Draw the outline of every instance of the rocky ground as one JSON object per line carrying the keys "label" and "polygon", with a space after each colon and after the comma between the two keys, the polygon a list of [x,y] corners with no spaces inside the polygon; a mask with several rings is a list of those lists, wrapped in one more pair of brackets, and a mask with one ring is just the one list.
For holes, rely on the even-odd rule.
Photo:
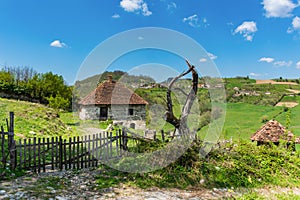
{"label": "rocky ground", "polygon": [[[101,199],[138,200],[177,200],[188,199],[192,200],[211,199],[224,199],[237,197],[242,195],[246,191],[236,191],[233,189],[219,189],[215,188],[211,190],[200,188],[188,190],[154,188],[146,189],[135,188],[122,185],[116,188],[99,189],[96,180],[97,175],[102,172],[99,170],[84,169],[79,171],[71,171],[51,172],[36,174],[30,173],[25,176],[13,179],[9,181],[7,180],[0,180],[0,199],[46,199],[50,200],[85,199],[96,199],[103,200]],[[261,192],[267,196],[278,191],[277,189],[262,189]],[[293,189],[292,192],[300,196],[300,189]],[[291,192],[289,188],[282,192]]]}

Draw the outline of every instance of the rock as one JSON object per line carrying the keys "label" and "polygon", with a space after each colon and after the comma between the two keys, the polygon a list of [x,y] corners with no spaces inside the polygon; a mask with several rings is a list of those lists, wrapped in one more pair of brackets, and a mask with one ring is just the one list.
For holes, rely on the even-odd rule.
{"label": "rock", "polygon": [[201,183],[203,185],[205,182],[204,178],[203,180],[202,178],[200,181],[200,185]]}
{"label": "rock", "polygon": [[54,190],[54,188],[49,186],[45,187],[49,190]]}
{"label": "rock", "polygon": [[86,185],[81,185],[80,188],[81,189],[85,190],[86,189]]}
{"label": "rock", "polygon": [[4,190],[0,190],[0,195],[5,195],[6,193],[6,191]]}
{"label": "rock", "polygon": [[18,191],[14,196],[17,198],[15,199],[21,199],[25,196],[25,192]]}
{"label": "rock", "polygon": [[55,199],[58,200],[66,200],[66,198],[60,196],[56,196]]}
{"label": "rock", "polygon": [[35,135],[37,134],[33,131],[29,131],[29,134],[34,135]]}

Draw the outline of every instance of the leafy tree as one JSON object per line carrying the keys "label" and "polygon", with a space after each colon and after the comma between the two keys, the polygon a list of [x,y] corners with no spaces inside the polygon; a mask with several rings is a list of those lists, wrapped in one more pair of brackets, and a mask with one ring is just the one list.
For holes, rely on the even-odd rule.
{"label": "leafy tree", "polygon": [[[37,101],[44,104],[51,104],[50,107],[56,107],[62,109],[71,108],[72,92],[72,87],[68,86],[65,82],[62,76],[55,74],[51,72],[43,73],[36,73],[32,68],[26,67],[4,67],[0,72],[0,90],[11,96],[15,98],[31,99],[31,101]],[[61,99],[61,103],[57,102]]]}
{"label": "leafy tree", "polygon": [[70,105],[70,103],[69,99],[67,99],[63,97],[59,94],[57,94],[56,97],[50,96],[52,97],[47,98],[50,107],[56,109],[68,110]]}

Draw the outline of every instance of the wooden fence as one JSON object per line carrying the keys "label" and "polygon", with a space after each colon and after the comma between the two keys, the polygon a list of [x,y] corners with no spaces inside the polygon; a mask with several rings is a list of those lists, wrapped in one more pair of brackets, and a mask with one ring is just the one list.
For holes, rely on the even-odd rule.
{"label": "wooden fence", "polygon": [[89,167],[96,167],[101,162],[110,159],[122,156],[123,152],[127,149],[127,144],[129,138],[124,130],[119,130],[114,133],[110,132],[102,133],[98,133],[91,135],[72,137],[65,139],[61,137],[41,138],[21,139],[17,141],[14,140],[14,113],[10,112],[10,120],[6,119],[7,127],[7,131],[5,132],[3,127],[1,127],[0,148],[0,159],[1,157],[0,167],[8,167],[12,169],[18,168],[22,169],[31,170],[38,172],[49,170],[78,169]]}

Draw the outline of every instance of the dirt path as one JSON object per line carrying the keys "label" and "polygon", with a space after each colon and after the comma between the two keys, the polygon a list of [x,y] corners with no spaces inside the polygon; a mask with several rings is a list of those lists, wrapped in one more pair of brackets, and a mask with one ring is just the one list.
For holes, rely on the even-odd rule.
{"label": "dirt path", "polygon": [[278,82],[271,80],[256,80],[256,84],[274,84],[289,85],[299,85],[297,83],[293,82]]}
{"label": "dirt path", "polygon": [[[97,199],[102,200],[106,199],[131,200],[180,200],[187,199],[191,200],[214,199],[228,199],[238,197],[247,191],[223,188],[213,188],[212,190],[203,188],[194,188],[189,190],[171,189],[152,188],[148,189],[144,189],[129,187],[125,185],[121,185],[117,188],[98,189],[96,178],[101,171],[97,169],[84,169],[79,171],[72,171],[50,172],[38,174],[34,174],[30,173],[25,176],[14,179],[10,181],[6,181],[0,180],[0,199],[46,199],[50,200]],[[300,188],[291,189],[285,188],[267,188],[263,189],[257,189],[258,192],[264,195],[268,199],[274,199],[276,193],[281,193],[285,194],[292,193],[300,196]]]}
{"label": "dirt path", "polygon": [[298,104],[297,102],[280,102],[275,105],[277,106],[284,106],[290,108],[296,107]]}
{"label": "dirt path", "polygon": [[288,89],[286,89],[286,90],[295,94],[299,94],[300,92],[300,90]]}

